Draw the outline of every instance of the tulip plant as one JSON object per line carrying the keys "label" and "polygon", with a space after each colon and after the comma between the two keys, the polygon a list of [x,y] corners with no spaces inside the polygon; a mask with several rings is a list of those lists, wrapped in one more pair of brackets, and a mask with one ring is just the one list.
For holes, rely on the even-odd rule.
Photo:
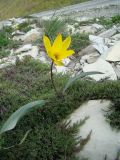
{"label": "tulip plant", "polygon": [[64,65],[62,61],[62,59],[66,58],[66,57],[70,56],[75,53],[73,50],[68,50],[69,47],[71,42],[71,38],[69,35],[63,42],[62,40],[62,36],[63,35],[59,34],[58,35],[54,41],[52,45],[51,44],[50,39],[46,36],[43,37],[43,40],[46,51],[48,55],[51,59],[52,60],[51,67],[51,80],[55,91],[58,96],[58,92],[54,83],[53,76],[53,71],[52,73],[53,68],[53,64],[60,66],[63,66]]}
{"label": "tulip plant", "polygon": [[[64,40],[62,40],[62,35],[60,34],[58,34],[53,43],[52,45],[49,37],[45,36],[43,36],[43,41],[47,54],[51,59],[51,78],[52,84],[54,88],[57,98],[61,98],[61,94],[58,91],[55,85],[53,77],[53,65],[57,65],[62,66],[65,64],[61,61],[65,58],[74,54],[76,53],[72,50],[70,50],[68,49],[71,43],[71,37],[69,36]],[[23,106],[13,113],[3,125],[0,130],[0,135],[4,134],[3,133],[8,131],[14,129],[19,120],[26,114],[31,110],[37,109],[39,107],[43,107],[46,103],[48,101],[44,100],[39,100],[30,103]],[[92,72],[88,72],[84,73],[83,72],[75,77],[69,79],[62,92],[63,95],[65,92],[73,82],[77,79],[82,78],[88,75],[97,74],[102,74],[99,72],[95,72],[96,71]],[[23,138],[19,145],[23,143],[27,136],[25,136],[29,133],[27,132]]]}

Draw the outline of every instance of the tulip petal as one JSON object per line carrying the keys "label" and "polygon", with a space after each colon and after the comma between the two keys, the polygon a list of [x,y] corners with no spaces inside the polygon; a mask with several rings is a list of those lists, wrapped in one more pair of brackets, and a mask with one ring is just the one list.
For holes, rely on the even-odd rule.
{"label": "tulip petal", "polygon": [[52,47],[53,52],[58,52],[62,47],[62,35],[60,34],[59,33],[55,40]]}
{"label": "tulip petal", "polygon": [[71,37],[69,36],[63,41],[62,50],[67,50],[70,45],[71,41]]}
{"label": "tulip petal", "polygon": [[75,53],[73,50],[68,50],[61,52],[61,54],[59,56],[59,60],[66,58],[69,56],[70,56]]}
{"label": "tulip petal", "polygon": [[46,36],[44,36],[43,39],[44,45],[47,52],[48,53],[51,47],[51,43],[48,37]]}

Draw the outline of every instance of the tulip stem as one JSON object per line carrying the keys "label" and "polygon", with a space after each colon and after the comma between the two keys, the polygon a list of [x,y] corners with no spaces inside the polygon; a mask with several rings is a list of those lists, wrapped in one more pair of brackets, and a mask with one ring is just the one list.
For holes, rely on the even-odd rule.
{"label": "tulip stem", "polygon": [[55,85],[54,83],[53,74],[53,62],[52,60],[51,67],[51,79],[53,87],[57,95],[59,95]]}

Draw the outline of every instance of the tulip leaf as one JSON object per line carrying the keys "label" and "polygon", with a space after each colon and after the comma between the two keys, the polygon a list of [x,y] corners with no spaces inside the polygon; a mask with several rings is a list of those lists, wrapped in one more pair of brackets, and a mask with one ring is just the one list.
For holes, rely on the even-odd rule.
{"label": "tulip leaf", "polygon": [[78,79],[81,78],[83,78],[89,75],[100,74],[104,74],[101,72],[94,71],[92,72],[83,72],[76,76],[72,78],[70,78],[64,88],[63,93],[65,93],[65,92],[69,87],[70,86]]}
{"label": "tulip leaf", "polygon": [[7,131],[14,129],[19,120],[30,111],[38,108],[43,106],[45,103],[45,101],[43,100],[37,100],[39,101],[35,101],[27,104],[21,107],[11,115],[3,125],[1,129],[0,130],[0,134],[1,134]]}

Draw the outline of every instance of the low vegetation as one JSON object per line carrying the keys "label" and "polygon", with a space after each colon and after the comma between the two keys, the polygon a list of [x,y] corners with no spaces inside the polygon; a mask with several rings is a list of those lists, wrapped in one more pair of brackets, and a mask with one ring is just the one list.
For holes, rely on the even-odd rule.
{"label": "low vegetation", "polygon": [[[32,101],[40,99],[45,99],[49,100],[45,107],[41,110],[38,109],[37,111],[33,112],[25,117],[14,130],[7,133],[2,137],[1,147],[0,154],[3,160],[7,160],[8,158],[13,160],[20,159],[27,159],[31,160],[40,158],[49,160],[53,159],[57,159],[61,160],[65,158],[71,160],[75,159],[75,154],[76,142],[75,135],[77,134],[79,123],[70,128],[65,128],[65,124],[61,123],[64,118],[65,118],[77,108],[85,101],[91,99],[107,99],[112,100],[114,104],[111,109],[110,114],[107,118],[112,126],[120,128],[119,107],[120,103],[119,99],[120,95],[120,82],[118,81],[112,82],[114,81],[99,82],[85,81],[79,80],[74,83],[68,90],[65,97],[56,99],[54,93],[51,83],[49,73],[49,67],[33,60],[30,58],[28,58],[23,61],[25,62],[20,62],[15,66],[1,70],[0,79],[1,82],[0,87],[0,107],[1,117],[2,123],[14,111],[21,106]],[[58,89],[61,89],[64,85],[68,78],[67,76],[56,75],[55,78],[56,85],[61,87]],[[23,144],[10,148],[9,147],[13,145],[18,144],[22,137],[29,130],[31,130]]]}
{"label": "low vegetation", "polygon": [[16,48],[21,44],[19,43],[21,42],[12,40],[12,35],[13,29],[10,27],[4,27],[6,28],[2,28],[4,29],[0,31],[0,58],[6,57],[6,56],[10,54],[10,49]]}

